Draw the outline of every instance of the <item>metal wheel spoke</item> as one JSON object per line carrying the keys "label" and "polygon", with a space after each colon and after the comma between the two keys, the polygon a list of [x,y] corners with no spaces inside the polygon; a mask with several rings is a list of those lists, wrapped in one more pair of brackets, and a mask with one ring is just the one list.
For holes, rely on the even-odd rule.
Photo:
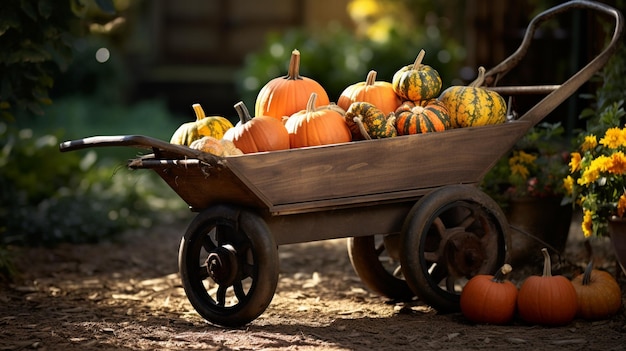
{"label": "metal wheel spoke", "polygon": [[445,224],[441,218],[439,217],[438,217],[434,219],[432,225],[435,229],[436,233],[440,235],[439,236],[443,238],[446,237],[447,229]]}
{"label": "metal wheel spoke", "polygon": [[424,259],[428,262],[434,263],[438,262],[440,257],[438,253],[436,252],[424,252]]}
{"label": "metal wheel spoke", "polygon": [[245,300],[246,296],[246,294],[243,288],[243,286],[242,281],[236,281],[233,286],[235,294],[239,302],[241,302]]}
{"label": "metal wheel spoke", "polygon": [[474,210],[470,210],[470,213],[464,218],[463,219],[459,225],[460,227],[468,229],[476,220],[476,215]]}
{"label": "metal wheel spoke", "polygon": [[217,305],[220,306],[224,307],[226,303],[226,292],[228,287],[224,285],[220,285],[217,291],[216,295]]}
{"label": "metal wheel spoke", "polygon": [[430,275],[434,283],[440,283],[443,279],[447,277],[448,273],[447,267],[441,264],[436,264],[436,265],[433,269]]}
{"label": "metal wheel spoke", "polygon": [[377,246],[376,244],[375,250],[376,256],[379,257],[385,250],[385,246],[384,241],[381,241]]}
{"label": "metal wheel spoke", "polygon": [[209,274],[208,269],[206,264],[204,264],[199,267],[199,271],[197,274],[198,278],[202,281],[208,278],[209,278]]}
{"label": "metal wheel spoke", "polygon": [[446,288],[448,292],[454,293],[455,291],[455,281],[456,279],[452,276],[450,275],[446,277]]}

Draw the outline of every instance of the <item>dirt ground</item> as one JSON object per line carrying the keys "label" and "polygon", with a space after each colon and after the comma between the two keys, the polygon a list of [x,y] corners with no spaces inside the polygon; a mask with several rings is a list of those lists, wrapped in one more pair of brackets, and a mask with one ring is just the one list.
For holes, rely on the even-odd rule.
{"label": "dirt ground", "polygon": [[[410,303],[394,303],[367,291],[351,268],[344,239],[280,246],[280,279],[274,299],[264,314],[244,328],[230,329],[207,323],[193,310],[184,293],[178,277],[176,260],[179,241],[187,223],[178,223],[145,231],[128,232],[120,242],[95,245],[64,245],[54,249],[19,249],[18,256],[22,275],[13,283],[0,286],[0,350],[137,350],[152,349],[175,350],[465,350],[494,349],[519,350],[626,350],[626,315],[623,309],[610,320],[589,322],[578,319],[564,327],[545,327],[525,324],[518,319],[506,326],[478,325],[468,322],[460,313],[442,315],[417,301]],[[570,236],[562,267],[572,275],[584,264],[581,239],[575,231]],[[607,249],[606,260],[596,264],[614,273],[616,268],[606,241],[593,242],[596,255]],[[540,268],[526,267],[526,274],[540,274]],[[626,291],[624,277],[619,277],[622,288]]]}

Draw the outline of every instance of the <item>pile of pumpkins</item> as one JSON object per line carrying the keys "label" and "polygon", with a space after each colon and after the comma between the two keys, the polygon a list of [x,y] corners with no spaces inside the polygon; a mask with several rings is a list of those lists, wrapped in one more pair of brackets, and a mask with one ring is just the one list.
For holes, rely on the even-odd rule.
{"label": "pile of pumpkins", "polygon": [[552,275],[550,255],[545,247],[542,251],[544,258],[543,274],[530,276],[523,281],[519,289],[505,277],[512,269],[507,263],[494,275],[477,275],[470,279],[461,292],[460,301],[461,312],[468,319],[476,323],[505,324],[513,320],[517,313],[522,320],[529,323],[551,326],[566,325],[577,317],[588,320],[598,320],[611,317],[618,312],[622,304],[622,295],[620,287],[615,278],[606,271],[594,269],[591,261],[584,272],[571,280],[561,275]]}
{"label": "pile of pumpkins", "polygon": [[370,71],[364,81],[350,85],[344,90],[336,103],[331,103],[325,90],[317,81],[299,74],[300,56],[299,50],[293,50],[287,76],[271,79],[259,92],[255,105],[255,114],[253,118],[242,101],[234,106],[241,120],[234,126],[228,119],[218,116],[207,117],[198,103],[193,106],[196,113],[196,121],[182,124],[169,141],[174,144],[185,145],[221,156],[226,156],[313,146],[342,143],[358,140],[378,139],[413,134],[443,131],[449,129],[502,123],[506,122],[506,104],[499,94],[481,87],[484,81],[485,69],[480,66],[478,78],[467,86],[453,86],[446,89],[440,94],[442,82],[438,72],[430,66],[422,63],[425,53],[422,49],[414,63],[401,68],[395,73],[391,82],[376,80],[376,71]]}

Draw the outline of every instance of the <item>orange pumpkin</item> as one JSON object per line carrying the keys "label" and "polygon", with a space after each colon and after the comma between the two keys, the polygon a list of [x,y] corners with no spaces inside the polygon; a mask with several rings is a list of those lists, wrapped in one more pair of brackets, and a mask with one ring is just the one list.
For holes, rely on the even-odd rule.
{"label": "orange pumpkin", "polygon": [[593,269],[593,264],[591,261],[586,268],[584,273],[577,276],[571,281],[576,291],[578,299],[578,306],[577,315],[585,319],[592,320],[605,319],[615,314],[620,309],[622,302],[622,293],[619,285],[612,275],[605,271]]}
{"label": "orange pumpkin", "polygon": [[515,312],[518,291],[516,286],[506,279],[506,275],[512,271],[511,265],[505,264],[501,268],[495,275],[477,275],[471,278],[462,290],[460,298],[460,307],[464,316],[470,320],[477,323],[502,324],[506,323],[512,320]]}
{"label": "orange pumpkin", "polygon": [[290,147],[294,148],[332,144],[348,142],[352,140],[350,130],[344,120],[342,113],[338,110],[336,106],[331,105],[315,108],[316,104],[317,94],[312,93],[307,104],[306,109],[298,112],[290,116],[285,122],[285,126],[289,134]]}
{"label": "orange pumpkin", "polygon": [[520,317],[525,321],[532,323],[547,325],[563,325],[572,321],[577,313],[578,304],[576,292],[571,282],[565,277],[560,275],[552,276],[551,267],[551,261],[547,249],[543,248],[542,253],[544,257],[544,267],[542,276],[530,276],[523,283],[518,293],[517,306]]}
{"label": "orange pumpkin", "polygon": [[342,93],[337,102],[338,106],[345,110],[347,110],[353,102],[368,102],[375,106],[386,115],[395,111],[401,102],[400,98],[394,91],[391,83],[382,81],[376,81],[377,72],[373,70],[367,74],[365,82],[356,83],[346,88]]}
{"label": "orange pumpkin", "polygon": [[232,141],[236,147],[246,154],[259,152],[289,149],[289,136],[285,127],[281,121],[275,118],[266,116],[258,116],[251,118],[248,110],[243,102],[239,102],[234,106],[240,118],[240,123],[225,132],[223,139]]}
{"label": "orange pumpkin", "polygon": [[260,90],[256,100],[255,109],[255,116],[270,116],[282,121],[283,117],[291,115],[306,108],[309,98],[312,93],[316,93],[318,97],[316,106],[328,105],[330,102],[328,95],[322,86],[313,79],[299,75],[300,61],[300,52],[295,49],[292,53],[289,65],[287,76],[272,79]]}

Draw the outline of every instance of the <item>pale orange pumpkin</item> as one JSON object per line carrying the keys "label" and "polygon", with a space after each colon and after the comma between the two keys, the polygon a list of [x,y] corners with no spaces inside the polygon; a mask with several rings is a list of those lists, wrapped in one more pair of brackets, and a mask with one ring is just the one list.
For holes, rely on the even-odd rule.
{"label": "pale orange pumpkin", "polygon": [[223,139],[232,141],[237,148],[241,150],[244,154],[269,151],[289,149],[289,136],[283,123],[279,120],[275,118],[266,116],[257,116],[251,118],[248,110],[243,102],[239,102],[234,106],[240,118],[240,123],[225,132]]}
{"label": "pale orange pumpkin", "polygon": [[586,268],[584,273],[577,276],[571,281],[576,291],[578,299],[578,308],[577,315],[585,319],[592,320],[605,319],[617,313],[621,306],[622,302],[622,295],[620,286],[612,275],[605,271],[593,269],[593,264],[591,261]]}
{"label": "pale orange pumpkin", "polygon": [[287,76],[271,79],[260,91],[257,97],[255,107],[255,116],[270,116],[282,121],[283,117],[291,115],[306,108],[309,98],[312,93],[316,93],[318,97],[316,106],[328,105],[330,101],[325,89],[313,79],[299,75],[300,61],[300,52],[297,50],[293,50],[290,61]]}
{"label": "pale orange pumpkin", "polygon": [[353,84],[344,89],[337,102],[338,106],[345,110],[347,110],[353,102],[368,102],[375,106],[386,115],[388,115],[396,110],[401,103],[400,97],[394,91],[391,83],[383,81],[376,81],[377,72],[373,70],[368,73],[365,81]]}
{"label": "pale orange pumpkin", "polygon": [[290,116],[285,122],[285,126],[289,134],[290,147],[294,148],[350,142],[352,139],[350,131],[339,108],[335,105],[329,105],[316,108],[316,103],[317,95],[312,93],[307,104],[306,109],[298,112]]}

